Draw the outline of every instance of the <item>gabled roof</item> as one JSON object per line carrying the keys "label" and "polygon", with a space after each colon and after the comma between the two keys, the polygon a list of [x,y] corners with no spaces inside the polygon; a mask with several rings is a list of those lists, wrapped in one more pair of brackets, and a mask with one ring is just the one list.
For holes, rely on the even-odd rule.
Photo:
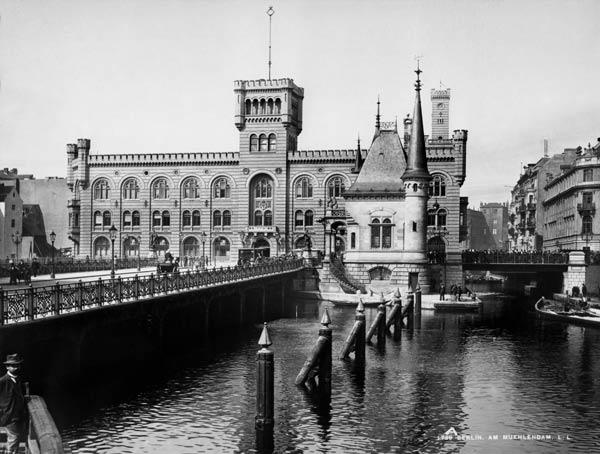
{"label": "gabled roof", "polygon": [[400,138],[397,132],[392,130],[383,130],[378,133],[374,139],[358,176],[353,185],[347,190],[345,194],[372,193],[396,193],[403,192],[403,182],[401,177],[406,168],[406,155]]}

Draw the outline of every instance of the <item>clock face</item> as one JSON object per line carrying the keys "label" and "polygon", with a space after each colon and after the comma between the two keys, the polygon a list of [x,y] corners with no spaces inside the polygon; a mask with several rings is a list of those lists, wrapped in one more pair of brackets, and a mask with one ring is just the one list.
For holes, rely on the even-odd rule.
{"label": "clock face", "polygon": [[444,107],[444,104],[442,103],[438,103],[437,107],[441,109],[442,108]]}

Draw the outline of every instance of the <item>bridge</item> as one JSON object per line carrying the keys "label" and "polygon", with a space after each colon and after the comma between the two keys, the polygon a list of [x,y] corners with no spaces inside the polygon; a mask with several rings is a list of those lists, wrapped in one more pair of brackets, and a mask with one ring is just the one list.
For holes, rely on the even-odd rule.
{"label": "bridge", "polygon": [[540,252],[536,251],[530,252],[483,251],[463,251],[462,258],[463,270],[484,271],[498,272],[502,274],[507,273],[513,273],[564,272],[568,270],[569,264],[569,252]]}

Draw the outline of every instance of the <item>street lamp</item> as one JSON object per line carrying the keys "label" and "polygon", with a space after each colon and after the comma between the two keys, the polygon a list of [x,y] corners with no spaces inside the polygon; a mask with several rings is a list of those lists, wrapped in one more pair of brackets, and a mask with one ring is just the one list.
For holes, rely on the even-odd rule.
{"label": "street lamp", "polygon": [[13,243],[15,244],[15,256],[16,260],[19,260],[19,243],[21,243],[22,239],[21,234],[20,236],[19,232],[16,232],[11,235]]}
{"label": "street lamp", "polygon": [[279,256],[279,247],[280,233],[278,228],[276,226],[276,230],[274,234],[274,238],[276,242],[276,256]]}
{"label": "street lamp", "polygon": [[203,271],[206,267],[205,248],[205,244],[207,235],[206,232],[202,231],[200,235],[202,244],[202,255],[201,268]]}
{"label": "street lamp", "polygon": [[56,237],[56,235],[54,231],[52,231],[49,236],[50,238],[51,243],[52,261],[51,279],[55,279],[55,272],[54,253],[54,245]]}
{"label": "street lamp", "polygon": [[137,237],[137,271],[141,271],[141,235],[140,235],[138,236]]}
{"label": "street lamp", "polygon": [[111,279],[115,279],[115,264],[114,249],[114,245],[116,237],[117,231],[116,226],[115,228],[114,223],[109,230],[109,234],[112,245],[112,251],[111,270],[111,274],[110,272]]}

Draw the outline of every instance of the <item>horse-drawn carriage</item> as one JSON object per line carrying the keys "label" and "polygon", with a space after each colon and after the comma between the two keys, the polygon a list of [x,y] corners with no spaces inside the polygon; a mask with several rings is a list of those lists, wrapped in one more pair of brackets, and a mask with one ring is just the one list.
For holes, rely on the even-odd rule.
{"label": "horse-drawn carriage", "polygon": [[173,273],[178,271],[179,262],[178,258],[174,260],[172,255],[168,251],[165,255],[164,260],[165,261],[157,263],[157,273],[160,274]]}

